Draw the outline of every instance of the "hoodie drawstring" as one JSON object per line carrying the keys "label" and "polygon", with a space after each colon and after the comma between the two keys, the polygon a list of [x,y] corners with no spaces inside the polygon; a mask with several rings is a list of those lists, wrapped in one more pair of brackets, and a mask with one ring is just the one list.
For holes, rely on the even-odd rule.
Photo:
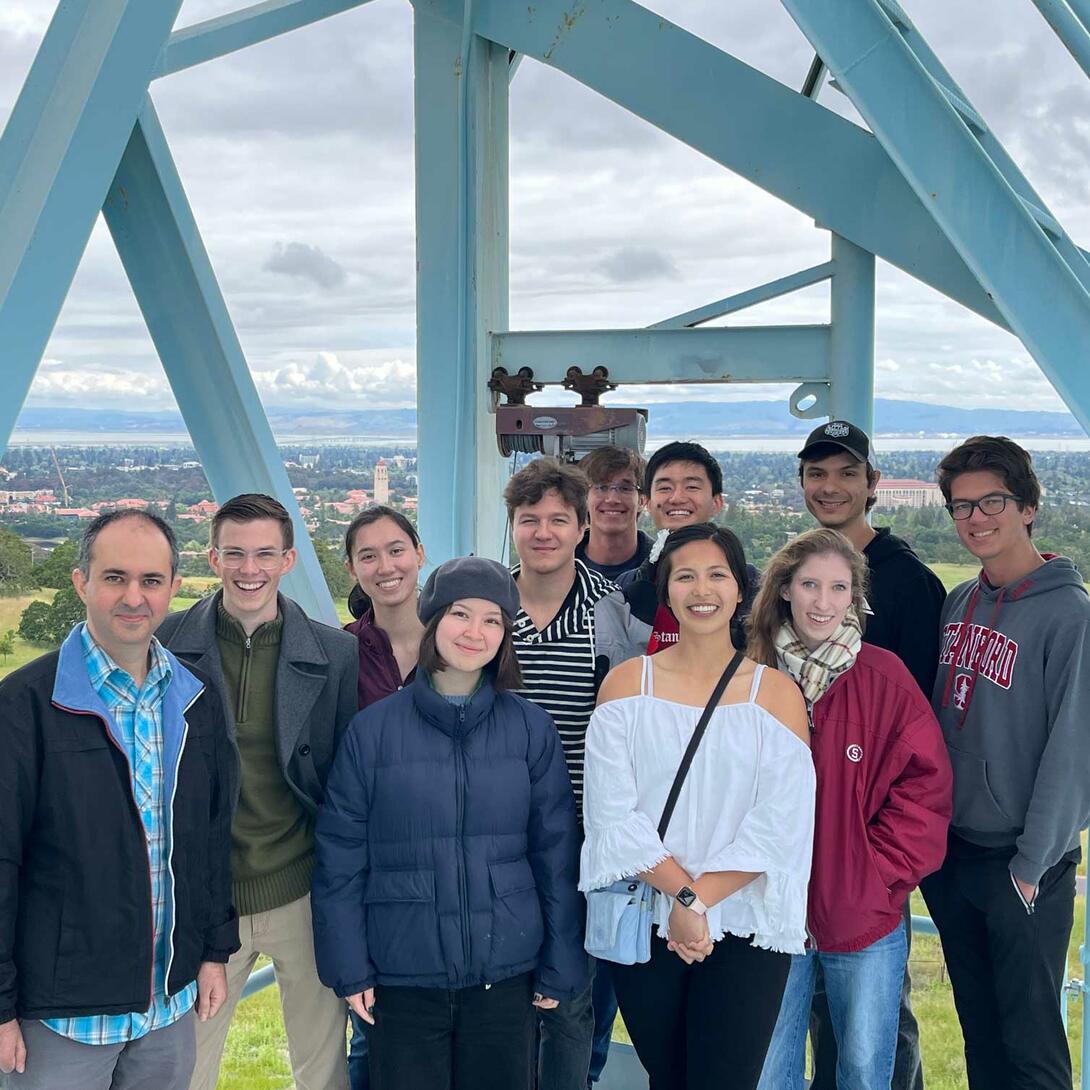
{"label": "hoodie drawstring", "polygon": [[[962,623],[962,630],[953,649],[951,664],[944,688],[942,703],[943,709],[948,706],[954,679],[957,672],[959,660],[970,638],[972,618],[980,592],[979,582],[972,595]],[[977,653],[974,658],[964,705],[960,710],[958,722],[959,729],[963,726],[971,701],[984,650],[987,644],[987,636],[995,631],[994,626],[1006,592],[1006,587],[1000,590],[985,631],[977,646]]]}

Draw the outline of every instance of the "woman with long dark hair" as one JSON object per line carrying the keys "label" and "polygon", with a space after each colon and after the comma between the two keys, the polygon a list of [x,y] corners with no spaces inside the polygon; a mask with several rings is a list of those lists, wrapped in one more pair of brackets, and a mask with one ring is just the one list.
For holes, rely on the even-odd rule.
{"label": "woman with long dark hair", "polygon": [[[587,733],[584,808],[585,836],[579,886],[587,892],[636,874],[658,891],[649,962],[611,967],[621,1012],[653,1090],[752,1090],[757,1084],[790,966],[790,955],[803,950],[806,895],[813,825],[814,780],[803,699],[788,678],[741,656],[731,637],[731,621],[749,586],[743,549],[733,533],[709,523],[676,529],[666,541],[657,567],[658,599],[678,619],[679,641],[654,655],[628,661],[607,675]],[[736,670],[711,711],[664,835],[656,830],[686,750],[730,663]]]}
{"label": "woman with long dark hair", "polygon": [[416,606],[425,631],[413,683],[359,713],[349,726],[331,773],[316,829],[316,865],[312,893],[318,974],[368,1025],[371,1084],[380,1090],[442,1086],[458,1090],[518,1090],[529,1087],[535,1007],[548,1008],[579,993],[586,983],[587,961],[582,946],[584,906],[576,888],[578,837],[574,800],[557,731],[548,715],[513,692],[521,683],[510,627],[519,605],[517,586],[507,569],[488,559],[469,557],[447,562],[432,572]]}
{"label": "woman with long dark hair", "polygon": [[760,1090],[803,1090],[805,1041],[818,963],[822,967],[829,1011],[838,1046],[837,1083],[839,1090],[888,1090],[894,1070],[900,998],[907,954],[902,905],[913,889],[943,861],[951,804],[951,772],[943,740],[931,708],[902,661],[888,651],[862,642],[867,562],[840,532],[822,527],[797,536],[769,560],[751,615],[749,653],[755,660],[782,670],[795,680],[807,702],[812,724],[811,744],[817,779],[816,824],[808,906],[809,948],[795,955]]}

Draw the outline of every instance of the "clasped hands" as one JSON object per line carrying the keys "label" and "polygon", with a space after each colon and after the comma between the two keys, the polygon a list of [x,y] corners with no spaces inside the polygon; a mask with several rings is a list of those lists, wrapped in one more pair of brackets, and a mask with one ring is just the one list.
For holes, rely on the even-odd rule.
{"label": "clasped hands", "polygon": [[687,964],[701,962],[712,952],[714,945],[710,937],[706,916],[692,911],[675,900],[668,920],[668,949],[676,954]]}

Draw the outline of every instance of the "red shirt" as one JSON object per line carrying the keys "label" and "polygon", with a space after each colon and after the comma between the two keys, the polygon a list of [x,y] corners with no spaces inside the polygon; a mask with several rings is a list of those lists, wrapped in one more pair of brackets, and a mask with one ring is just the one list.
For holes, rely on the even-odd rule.
{"label": "red shirt", "polygon": [[375,625],[373,610],[369,610],[360,618],[343,627],[357,637],[359,652],[358,697],[361,710],[400,689],[413,678],[415,667],[405,679],[401,678],[400,671],[387,634]]}

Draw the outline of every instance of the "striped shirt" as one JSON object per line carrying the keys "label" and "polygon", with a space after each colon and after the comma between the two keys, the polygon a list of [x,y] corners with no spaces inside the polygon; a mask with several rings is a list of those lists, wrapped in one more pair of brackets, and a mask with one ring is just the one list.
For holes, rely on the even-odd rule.
{"label": "striped shirt", "polygon": [[149,671],[139,690],[130,674],[120,668],[95,641],[84,624],[81,633],[83,653],[91,684],[108,708],[129,763],[134,796],[147,840],[152,896],[153,947],[152,1002],[145,1012],[116,1015],[97,1015],[44,1020],[42,1025],[79,1043],[94,1045],[116,1044],[134,1040],[177,1021],[192,1008],[198,992],[195,981],[172,997],[166,995],[168,965],[172,951],[172,877],[169,872],[170,832],[167,811],[171,801],[164,798],[162,701],[172,678],[170,663],[157,640],[151,642]]}
{"label": "striped shirt", "polygon": [[[520,694],[550,714],[559,732],[579,813],[582,809],[583,775],[586,730],[595,704],[599,680],[596,676],[594,624],[594,606],[597,601],[617,589],[614,584],[576,559],[576,574],[570,591],[555,617],[540,632],[521,607],[514,621],[514,647],[524,681]],[[512,572],[517,581],[519,570],[517,566]]]}

